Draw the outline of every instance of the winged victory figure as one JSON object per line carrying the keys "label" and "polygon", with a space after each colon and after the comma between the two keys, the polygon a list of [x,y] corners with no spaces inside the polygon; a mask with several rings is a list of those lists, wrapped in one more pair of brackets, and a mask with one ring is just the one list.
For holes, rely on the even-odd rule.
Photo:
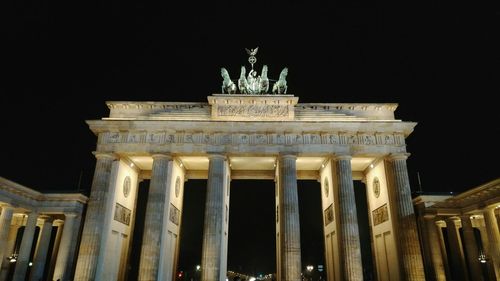
{"label": "winged victory figure", "polygon": [[258,47],[254,48],[256,49],[249,49],[245,48],[246,52],[247,50],[248,55],[253,56],[255,56],[256,55],[258,51]]}

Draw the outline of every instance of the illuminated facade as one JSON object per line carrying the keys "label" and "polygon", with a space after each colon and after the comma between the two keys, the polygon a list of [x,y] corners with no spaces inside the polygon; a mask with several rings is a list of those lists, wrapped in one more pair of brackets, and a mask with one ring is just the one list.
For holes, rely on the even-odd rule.
{"label": "illuminated facade", "polygon": [[144,102],[107,102],[111,115],[100,120],[87,121],[90,129],[99,137],[95,154],[97,161],[75,274],[75,280],[124,280],[132,242],[138,184],[141,179],[150,179],[150,183],[138,280],[173,280],[179,251],[179,229],[182,222],[184,182],[191,179],[207,179],[207,186],[201,270],[202,280],[224,281],[226,276],[230,191],[231,179],[261,179],[274,180],[276,184],[276,238],[277,272],[278,280],[300,280],[302,268],[301,260],[297,180],[315,179],[321,182],[327,280],[362,280],[363,276],[353,185],[353,180],[364,180],[367,186],[374,255],[379,280],[424,280],[424,272],[406,165],[407,154],[405,140],[416,124],[395,119],[396,104],[346,104],[332,103],[300,104],[297,97],[290,95],[253,95],[215,94],[208,97],[208,103]]}

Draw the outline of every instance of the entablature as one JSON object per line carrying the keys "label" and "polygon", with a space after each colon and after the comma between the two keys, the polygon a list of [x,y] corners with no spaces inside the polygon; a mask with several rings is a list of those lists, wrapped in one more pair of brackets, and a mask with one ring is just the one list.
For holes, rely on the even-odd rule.
{"label": "entablature", "polygon": [[415,123],[404,122],[388,123],[371,122],[330,124],[305,122],[223,122],[216,121],[206,122],[194,121],[190,122],[182,121],[126,121],[96,120],[87,121],[92,131],[98,135],[97,151],[138,153],[153,151],[164,151],[193,154],[210,152],[247,153],[263,153],[272,154],[288,151],[299,153],[325,154],[335,152],[339,153],[376,154],[400,153],[406,151],[405,137],[413,130]]}

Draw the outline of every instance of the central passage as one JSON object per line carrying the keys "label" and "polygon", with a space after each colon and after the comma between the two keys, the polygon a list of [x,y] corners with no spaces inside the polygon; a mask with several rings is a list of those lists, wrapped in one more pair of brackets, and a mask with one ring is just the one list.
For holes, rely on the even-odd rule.
{"label": "central passage", "polygon": [[229,224],[228,271],[239,273],[252,276],[262,276],[276,272],[276,244],[275,237],[276,233],[275,218],[275,183],[271,180],[231,180]]}

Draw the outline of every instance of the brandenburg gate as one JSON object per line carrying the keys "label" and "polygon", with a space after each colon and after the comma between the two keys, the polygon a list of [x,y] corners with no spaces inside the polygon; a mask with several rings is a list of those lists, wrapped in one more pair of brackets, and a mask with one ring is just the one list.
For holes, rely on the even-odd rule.
{"label": "brandenburg gate", "polygon": [[243,68],[237,88],[224,68],[221,73],[224,80],[221,94],[208,95],[208,102],[107,102],[110,112],[109,117],[86,122],[98,138],[95,154],[97,161],[77,262],[74,281],[123,280],[133,234],[138,183],[142,179],[150,179],[138,280],[174,280],[179,249],[179,231],[182,220],[184,182],[191,179],[207,179],[207,184],[201,269],[204,281],[226,281],[230,192],[231,179],[267,179],[276,181],[276,230],[277,280],[301,281],[301,251],[297,180],[314,179],[321,183],[326,268],[328,281],[363,280],[363,274],[353,180],[361,180],[366,183],[374,257],[378,280],[425,280],[406,164],[407,154],[405,140],[417,123],[400,121],[394,117],[395,104],[298,103],[299,98],[286,93],[286,68],[270,93],[266,67],[258,77],[252,66],[248,79]]}

